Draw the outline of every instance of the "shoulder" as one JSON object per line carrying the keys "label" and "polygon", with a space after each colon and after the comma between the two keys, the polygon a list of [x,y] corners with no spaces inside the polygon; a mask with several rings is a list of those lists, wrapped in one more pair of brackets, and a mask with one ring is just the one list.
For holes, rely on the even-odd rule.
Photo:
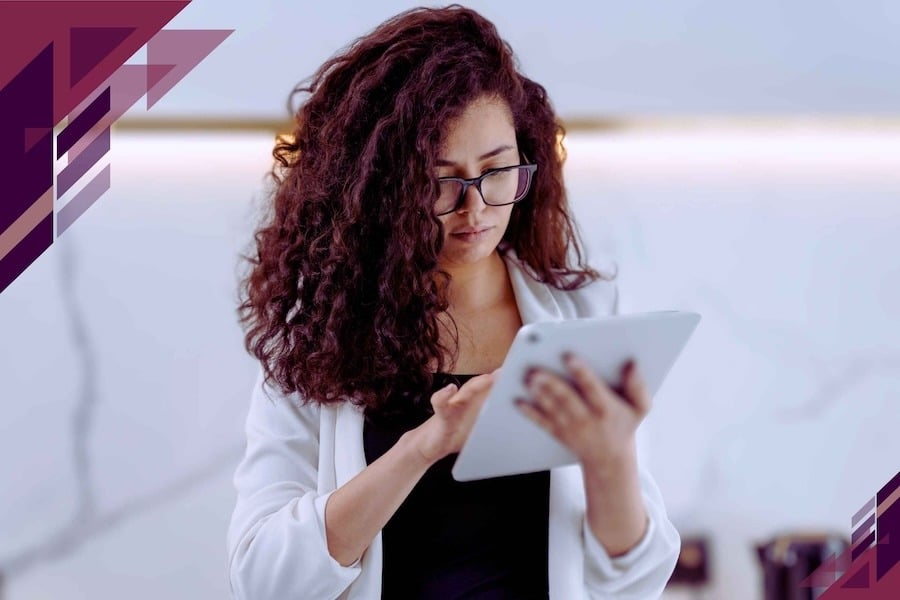
{"label": "shoulder", "polygon": [[304,402],[297,393],[285,394],[265,382],[263,369],[259,367],[257,371],[256,380],[253,386],[247,421],[248,430],[264,431],[275,434],[288,435],[299,426],[305,429],[317,429],[320,415],[320,407],[317,403]]}
{"label": "shoulder", "polygon": [[584,283],[581,287],[570,290],[563,290],[539,281],[531,269],[522,259],[518,258],[512,248],[506,248],[504,255],[510,265],[514,268],[516,281],[543,304],[558,307],[559,315],[566,319],[595,317],[619,314],[619,296],[617,266],[613,263],[590,264],[601,274],[602,278]]}
{"label": "shoulder", "polygon": [[572,290],[561,290],[548,285],[548,288],[560,307],[561,311],[566,318],[585,318],[606,316],[618,314],[619,296],[617,279],[598,279],[588,283],[579,288]]}

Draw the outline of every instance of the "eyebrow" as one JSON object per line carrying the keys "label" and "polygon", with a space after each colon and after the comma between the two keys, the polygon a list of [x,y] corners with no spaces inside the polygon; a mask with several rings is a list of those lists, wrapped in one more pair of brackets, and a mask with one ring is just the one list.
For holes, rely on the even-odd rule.
{"label": "eyebrow", "polygon": [[[482,161],[495,156],[506,151],[516,149],[510,145],[502,145],[478,157],[478,161]],[[454,166],[458,166],[454,162],[439,158],[436,162],[437,167]]]}

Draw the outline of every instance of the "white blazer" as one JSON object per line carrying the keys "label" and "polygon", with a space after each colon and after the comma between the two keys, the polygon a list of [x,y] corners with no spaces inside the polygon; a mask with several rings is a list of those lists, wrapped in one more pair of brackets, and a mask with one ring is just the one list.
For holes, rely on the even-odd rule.
{"label": "white blazer", "polygon": [[[299,406],[296,393],[285,397],[262,383],[261,369],[252,394],[246,425],[247,448],[234,476],[237,498],[227,537],[230,585],[233,597],[242,600],[381,600],[382,544],[380,532],[357,562],[345,567],[332,558],[327,548],[324,521],[325,506],[330,494],[367,466],[363,445],[363,412],[348,402],[338,406]],[[612,559],[594,536],[585,517],[585,494],[580,464],[551,469],[549,508],[549,596],[551,600],[572,600],[608,598],[646,600],[660,596],[674,568],[680,549],[680,537],[667,515],[660,492],[649,472],[639,465],[640,485],[650,524],[642,540],[626,554]],[[600,280],[568,293],[537,282],[511,249],[504,256],[523,323],[613,314],[618,312],[618,293],[616,283]]]}

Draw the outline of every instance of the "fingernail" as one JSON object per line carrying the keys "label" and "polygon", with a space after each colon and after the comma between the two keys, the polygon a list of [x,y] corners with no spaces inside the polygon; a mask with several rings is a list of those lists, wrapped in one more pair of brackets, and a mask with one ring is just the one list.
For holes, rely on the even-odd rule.
{"label": "fingernail", "polygon": [[533,378],[537,373],[537,369],[532,367],[527,370],[525,374],[525,382],[526,384],[530,384]]}
{"label": "fingernail", "polygon": [[564,359],[569,366],[580,368],[586,368],[587,366],[584,360],[572,353],[564,353]]}

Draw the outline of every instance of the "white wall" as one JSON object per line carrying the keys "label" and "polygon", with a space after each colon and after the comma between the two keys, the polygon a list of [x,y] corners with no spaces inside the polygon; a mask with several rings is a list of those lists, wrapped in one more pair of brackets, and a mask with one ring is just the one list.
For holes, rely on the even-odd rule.
{"label": "white wall", "polygon": [[[655,400],[654,410],[642,426],[644,458],[663,491],[671,517],[683,533],[711,535],[714,583],[706,598],[745,600],[758,597],[759,576],[751,545],[783,529],[812,528],[848,534],[850,516],[897,471],[900,442],[892,432],[900,416],[900,237],[900,133],[799,131],[747,133],[579,135],[568,138],[567,178],[575,209],[593,256],[619,260],[625,311],[679,308],[699,311],[704,319]],[[243,446],[242,425],[255,366],[244,352],[234,309],[236,253],[248,242],[272,140],[267,136],[113,135],[111,190],[0,296],[0,393],[4,408],[0,441],[0,569],[6,576],[6,600],[50,598],[226,598],[225,531],[234,499],[230,478]]]}
{"label": "white wall", "polygon": [[[760,0],[753,2],[686,0],[651,2],[500,0],[464,2],[492,20],[519,55],[525,72],[546,86],[560,113],[565,117],[608,114],[710,112],[794,113],[798,112],[895,113],[900,103],[900,36],[895,35],[900,18],[900,4],[893,0],[791,0]],[[378,2],[266,0],[246,2],[195,0],[172,21],[171,28],[236,29],[231,36],[155,106],[148,116],[174,114],[283,117],[286,97],[295,84],[311,74],[328,57],[393,14],[420,4],[443,5],[438,3],[387,0]]]}

